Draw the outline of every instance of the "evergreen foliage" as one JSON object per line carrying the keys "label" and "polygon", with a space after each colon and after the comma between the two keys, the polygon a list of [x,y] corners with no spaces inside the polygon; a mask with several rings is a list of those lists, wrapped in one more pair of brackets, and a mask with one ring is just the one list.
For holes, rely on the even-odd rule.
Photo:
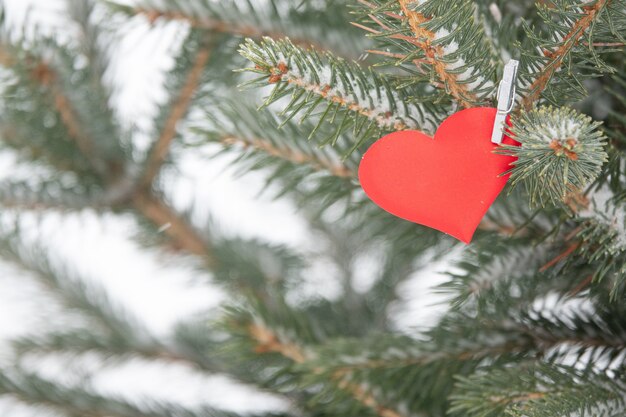
{"label": "evergreen foliage", "polygon": [[[101,371],[136,360],[182,364],[204,375],[223,375],[284,400],[284,410],[260,416],[430,416],[617,416],[626,415],[626,171],[626,0],[493,1],[489,0],[353,0],[349,2],[308,0],[144,0],[120,3],[112,0],[63,0],[63,31],[47,35],[8,25],[8,3],[0,1],[0,152],[18,161],[16,172],[0,182],[0,259],[46,291],[57,309],[48,329],[7,341],[8,363],[0,362],[0,399],[9,398],[43,415],[102,417],[238,417],[238,413],[202,406],[196,408],[157,399],[132,400],[99,392],[96,380]],[[510,57],[521,61],[510,134],[520,146],[502,146],[499,151],[516,157],[507,189],[486,214],[471,245],[463,247],[444,234],[396,218],[375,207],[361,192],[356,172],[365,147],[389,132],[411,129],[432,135],[443,120],[463,108],[495,105],[499,74]],[[224,306],[181,321],[166,337],[156,334],[80,270],[59,257],[39,232],[41,221],[54,212],[70,217],[82,210],[135,222],[138,244],[148,253],[169,254],[164,262],[185,265],[193,276],[207,277],[229,297]],[[311,247],[297,248],[221,233],[218,220],[202,221],[193,202],[187,210],[175,207],[171,180],[190,153],[208,165],[228,154],[240,174],[255,172],[267,181],[262,191],[294,203],[312,237]],[[147,129],[124,122],[115,105],[110,72],[117,53],[111,41],[140,26],[159,33],[174,25],[181,40],[164,83],[166,94]],[[436,321],[417,329],[402,327],[398,318],[408,284],[418,282],[434,261],[441,261],[447,275],[436,291],[445,297],[445,310]],[[338,288],[334,297],[306,293],[311,277],[323,277]],[[36,361],[52,358],[70,366],[61,379],[38,371]],[[90,361],[97,364],[76,376],[70,370]]]}
{"label": "evergreen foliage", "polygon": [[593,123],[591,119],[566,108],[557,109],[546,107],[524,113],[514,121],[514,125],[511,129],[516,141],[520,143],[521,147],[509,145],[503,147],[506,153],[517,157],[511,180],[512,185],[522,182],[526,183],[532,204],[543,206],[562,202],[568,194],[585,188],[598,177],[602,166],[607,160],[603,135],[598,129],[600,122]]}
{"label": "evergreen foliage", "polygon": [[342,133],[352,127],[356,143],[352,149],[356,149],[366,138],[379,137],[384,133],[395,130],[414,129],[421,129],[427,132],[434,132],[440,117],[427,116],[433,112],[428,112],[425,106],[408,103],[408,98],[395,92],[388,80],[371,71],[366,72],[359,66],[350,64],[327,53],[323,58],[314,51],[307,52],[295,46],[289,41],[274,41],[266,38],[260,46],[249,40],[240,52],[256,66],[248,70],[264,76],[249,82],[253,85],[266,84],[277,84],[263,105],[267,106],[290,94],[290,100],[282,113],[286,122],[303,111],[302,120],[313,114],[320,106],[322,114],[318,119],[316,127],[311,132],[309,139],[317,133],[317,128],[327,121],[337,126],[333,134],[321,142],[335,144]]}

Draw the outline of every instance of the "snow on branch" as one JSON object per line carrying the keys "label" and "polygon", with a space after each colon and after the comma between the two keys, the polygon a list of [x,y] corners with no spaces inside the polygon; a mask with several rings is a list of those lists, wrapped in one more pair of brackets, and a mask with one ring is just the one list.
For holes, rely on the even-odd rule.
{"label": "snow on branch", "polygon": [[260,44],[249,39],[241,48],[240,53],[256,65],[246,70],[262,76],[246,84],[257,86],[276,85],[264,105],[269,105],[290,94],[292,99],[284,108],[283,113],[288,121],[300,112],[305,120],[318,108],[324,109],[318,124],[311,134],[311,137],[326,120],[337,127],[334,133],[326,142],[335,143],[341,134],[349,128],[353,126],[358,145],[368,138],[379,136],[384,132],[411,129],[434,133],[442,117],[427,103],[417,103],[400,90],[395,89],[387,78],[327,53],[321,54],[315,51],[299,48],[288,40],[278,41],[266,38]]}
{"label": "snow on branch", "polygon": [[503,146],[503,153],[515,156],[517,160],[511,170],[511,184],[515,186],[520,183],[524,183],[530,195],[531,204],[542,206],[560,204],[570,195],[581,191],[598,177],[603,165],[608,159],[605,149],[606,139],[599,127],[600,123],[592,121],[590,117],[578,113],[572,109],[562,108],[543,107],[520,115],[512,119],[513,124],[512,131],[516,140],[521,143],[521,146]]}
{"label": "snow on branch", "polygon": [[575,19],[571,18],[571,12],[568,8],[563,13],[567,19],[563,18],[566,22],[570,22],[567,32],[561,34],[562,30],[554,31],[554,39],[549,42],[547,47],[540,50],[544,57],[542,64],[529,71],[528,78],[533,80],[527,88],[527,94],[523,99],[521,104],[524,109],[529,109],[537,102],[557,71],[565,64],[568,57],[584,36],[600,16],[602,11],[608,4],[610,0],[599,0],[592,4],[586,5],[580,7],[580,12]]}
{"label": "snow on branch", "polygon": [[[359,0],[364,7],[364,25],[355,24],[369,32],[374,39],[381,43],[382,50],[375,50],[371,52],[395,59],[395,66],[413,62],[422,79],[436,88],[443,90],[462,106],[467,108],[483,102],[491,96],[495,87],[494,79],[495,73],[494,57],[485,37],[483,28],[475,21],[474,5],[470,2],[464,1],[451,3],[438,1],[397,0],[397,2],[389,2],[381,0]],[[419,78],[413,68],[410,78]]]}

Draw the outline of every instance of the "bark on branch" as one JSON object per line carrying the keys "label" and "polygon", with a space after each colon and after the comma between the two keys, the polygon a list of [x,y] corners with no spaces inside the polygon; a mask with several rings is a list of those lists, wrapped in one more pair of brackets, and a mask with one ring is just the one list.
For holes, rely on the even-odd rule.
{"label": "bark on branch", "polygon": [[522,108],[529,110],[539,99],[555,73],[560,69],[566,58],[572,50],[580,41],[587,30],[593,23],[604,7],[606,7],[610,0],[598,0],[594,5],[585,7],[582,17],[573,23],[571,29],[563,39],[561,44],[555,51],[545,51],[544,54],[550,58],[548,62],[539,73],[529,88],[529,92],[522,102]]}
{"label": "bark on branch", "polygon": [[153,148],[146,165],[146,168],[140,182],[140,188],[149,188],[152,184],[157,175],[169,152],[170,146],[176,135],[176,129],[179,123],[186,115],[192,102],[193,97],[199,86],[201,79],[202,73],[210,57],[210,50],[207,48],[203,48],[198,51],[193,65],[188,74],[185,82],[176,100],[166,121],[159,137]]}
{"label": "bark on branch", "polygon": [[[249,336],[257,343],[256,352],[261,353],[277,353],[299,364],[303,363],[307,361],[307,354],[301,347],[293,343],[284,341],[273,331],[267,327],[256,323],[248,327]],[[332,377],[333,382],[341,389],[351,394],[360,403],[376,412],[381,417],[405,417],[397,411],[380,404],[376,398],[363,386],[360,384],[352,382],[347,379],[348,375],[343,372],[337,372]]]}
{"label": "bark on branch", "polygon": [[199,236],[195,229],[185,221],[170,207],[161,200],[150,194],[142,194],[140,193],[133,196],[132,203],[136,210],[149,220],[159,227],[163,229],[164,233],[171,238],[174,243],[180,248],[192,254],[204,257],[210,265],[214,262],[209,244]]}
{"label": "bark on branch", "polygon": [[345,165],[327,158],[318,157],[304,153],[295,149],[277,146],[266,140],[258,138],[249,139],[240,137],[228,136],[221,139],[221,143],[227,146],[240,145],[245,148],[250,147],[263,152],[271,156],[296,164],[307,165],[318,171],[326,171],[335,177],[346,178],[357,178],[357,173]]}

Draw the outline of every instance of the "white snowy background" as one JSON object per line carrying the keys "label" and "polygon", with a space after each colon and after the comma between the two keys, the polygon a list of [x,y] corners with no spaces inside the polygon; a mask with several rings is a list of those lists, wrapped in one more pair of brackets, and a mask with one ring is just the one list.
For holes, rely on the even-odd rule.
{"label": "white snowy background", "polygon": [[[174,323],[187,316],[219,305],[225,295],[189,269],[158,261],[130,239],[136,229],[131,218],[109,215],[99,216],[87,210],[75,215],[45,215],[40,232],[47,245],[67,263],[104,287],[112,297],[142,320],[156,334],[166,337]],[[173,184],[176,205],[183,208],[191,201],[199,202],[224,231],[248,237],[257,236],[269,241],[296,247],[310,246],[311,235],[291,204],[258,195],[265,183],[259,173],[235,178],[227,157],[208,162],[189,153],[180,164],[182,171]],[[136,361],[103,374],[95,383],[100,391],[132,397],[153,397],[195,405],[203,404],[240,411],[256,411],[284,407],[280,400],[244,387],[223,376],[205,377],[181,365],[157,365]],[[156,110],[154,103],[166,96],[162,88],[164,71],[174,63],[168,52],[180,38],[181,24],[162,25],[158,31],[146,24],[134,26],[119,43],[111,75],[117,89],[114,104],[126,123],[147,124]],[[0,360],[6,360],[6,339],[32,333],[49,325],[54,305],[32,279],[9,265],[0,264]],[[433,322],[442,308],[432,305],[442,302],[428,290],[442,281],[443,264],[435,264],[427,271],[423,271],[400,290],[404,301],[398,319],[401,328],[423,327]],[[26,25],[41,31],[64,31],[57,23],[63,14],[61,3],[55,0],[3,0],[12,25]],[[18,417],[40,415],[9,400],[0,400],[0,416]],[[18,172],[15,159],[9,154],[0,153],[0,181]],[[337,286],[312,276],[312,290],[329,297]],[[58,375],[63,372],[53,360],[40,366],[43,373]],[[85,370],[71,369],[78,374]]]}

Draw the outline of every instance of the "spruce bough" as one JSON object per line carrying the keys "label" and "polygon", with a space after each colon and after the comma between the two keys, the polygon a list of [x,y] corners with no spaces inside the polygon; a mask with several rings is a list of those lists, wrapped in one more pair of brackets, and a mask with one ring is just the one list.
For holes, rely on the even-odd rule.
{"label": "spruce bough", "polygon": [[[0,2],[0,140],[2,152],[17,158],[28,176],[11,176],[0,184],[0,257],[38,282],[73,321],[8,341],[10,360],[0,365],[0,395],[48,415],[101,417],[238,416],[237,412],[161,401],[110,396],[90,384],[104,370],[137,358],[158,363],[181,363],[207,375],[222,374],[286,400],[283,410],[254,414],[278,416],[617,416],[626,414],[626,174],[626,0],[556,0],[539,3],[473,0],[354,0],[350,2],[206,0],[128,2],[65,0],[67,31],[47,36],[8,24],[9,7]],[[494,105],[499,73],[510,57],[520,61],[518,92],[510,130],[521,146],[500,149],[517,157],[508,188],[490,209],[470,246],[464,247],[441,233],[397,219],[381,211],[364,197],[356,177],[359,160],[369,145],[386,133],[413,128],[431,135],[444,118],[463,108]],[[137,242],[148,251],[170,251],[168,262],[188,266],[191,274],[206,272],[229,296],[222,309],[179,322],[166,337],[159,337],[71,264],[60,262],[48,245],[33,239],[32,214],[73,216],[84,209],[105,216],[132,218],[139,230]],[[258,171],[275,197],[293,201],[319,246],[295,248],[224,234],[199,220],[196,212],[174,205],[169,181],[188,151],[203,156],[207,165],[226,152],[239,172]],[[117,51],[109,45],[130,24],[146,24],[151,31],[163,31],[173,21],[182,40],[163,84],[167,95],[147,130],[123,123],[111,101],[113,94],[108,73]],[[444,261],[448,279],[435,290],[446,296],[446,312],[428,328],[406,329],[397,324],[403,289],[433,261]],[[32,363],[52,356],[58,361],[98,363],[85,369],[80,383],[33,371]],[[339,290],[336,297],[312,296],[301,289],[317,274],[330,275]],[[148,149],[137,145],[137,136],[151,138]],[[368,286],[355,285],[366,274]],[[331,268],[317,268],[320,258]]]}

